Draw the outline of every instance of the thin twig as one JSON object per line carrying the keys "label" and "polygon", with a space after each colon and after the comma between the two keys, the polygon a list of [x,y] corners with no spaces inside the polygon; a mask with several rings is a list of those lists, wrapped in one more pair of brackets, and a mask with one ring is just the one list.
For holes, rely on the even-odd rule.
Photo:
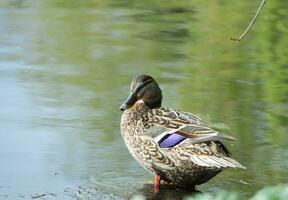
{"label": "thin twig", "polygon": [[229,38],[232,40],[240,42],[246,35],[251,28],[255,22],[257,17],[261,11],[263,7],[266,2],[266,0],[262,0],[262,1],[255,15],[246,29],[242,34],[240,37],[236,38]]}

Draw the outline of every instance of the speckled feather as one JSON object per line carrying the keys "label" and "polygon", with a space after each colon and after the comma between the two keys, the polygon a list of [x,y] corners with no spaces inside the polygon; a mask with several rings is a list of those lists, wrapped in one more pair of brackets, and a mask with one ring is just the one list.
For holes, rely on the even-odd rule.
{"label": "speckled feather", "polygon": [[210,140],[204,142],[196,143],[193,141],[193,137],[187,139],[183,142],[171,148],[160,148],[157,142],[159,136],[167,133],[171,133],[182,129],[188,126],[194,127],[193,131],[190,135],[200,135],[208,132],[219,133],[209,128],[208,128],[200,118],[190,113],[177,111],[163,107],[152,109],[146,106],[144,102],[140,100],[133,105],[133,107],[124,112],[121,119],[121,132],[125,142],[130,152],[137,161],[146,169],[152,173],[161,175],[164,180],[171,182],[184,187],[188,185],[196,185],[205,182],[217,174],[224,168],[246,168],[238,162],[230,157],[230,154],[221,142]]}
{"label": "speckled feather", "polygon": [[220,141],[225,140],[235,140],[235,138],[209,128],[199,117],[187,112],[183,112],[161,106],[162,100],[162,92],[156,81],[151,76],[145,75],[139,75],[133,79],[129,96],[120,108],[124,112],[121,118],[121,132],[127,147],[132,155],[145,169],[167,181],[176,184],[181,187],[188,187],[197,185],[206,182],[220,172],[223,168],[246,168],[233,159],[228,151]]}

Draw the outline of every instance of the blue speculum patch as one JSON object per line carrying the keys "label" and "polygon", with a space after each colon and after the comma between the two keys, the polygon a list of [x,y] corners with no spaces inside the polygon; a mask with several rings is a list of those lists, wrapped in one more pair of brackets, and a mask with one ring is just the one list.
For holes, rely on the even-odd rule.
{"label": "blue speculum patch", "polygon": [[160,139],[158,143],[161,148],[168,148],[173,147],[181,142],[187,138],[179,134],[175,133],[172,134],[168,134],[164,136],[164,137]]}

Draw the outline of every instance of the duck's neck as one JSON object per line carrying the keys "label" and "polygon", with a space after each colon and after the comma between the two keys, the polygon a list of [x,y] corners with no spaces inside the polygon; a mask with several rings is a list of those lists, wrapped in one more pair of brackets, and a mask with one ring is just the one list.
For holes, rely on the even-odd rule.
{"label": "duck's neck", "polygon": [[127,133],[134,135],[140,134],[141,131],[134,131],[139,128],[141,129],[143,125],[143,121],[142,120],[145,115],[147,115],[147,114],[150,109],[142,100],[139,100],[130,108],[124,111],[124,112],[121,118],[121,127],[123,128],[127,128],[125,129],[129,131]]}
{"label": "duck's neck", "polygon": [[145,103],[143,100],[139,100],[130,108],[131,112],[136,113],[141,113],[146,112],[150,109],[149,108]]}

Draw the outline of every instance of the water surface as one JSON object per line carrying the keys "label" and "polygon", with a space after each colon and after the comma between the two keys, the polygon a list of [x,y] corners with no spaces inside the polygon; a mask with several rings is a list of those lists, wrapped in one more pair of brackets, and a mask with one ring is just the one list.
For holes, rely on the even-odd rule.
{"label": "water surface", "polygon": [[121,114],[119,107],[128,94],[130,81],[136,75],[144,73],[150,74],[158,80],[163,91],[165,106],[192,112],[200,116],[211,126],[236,137],[239,141],[232,143],[225,143],[232,153],[234,158],[247,166],[247,170],[226,170],[207,183],[197,188],[202,192],[210,192],[224,189],[237,191],[247,198],[264,186],[287,182],[288,154],[287,126],[288,110],[288,56],[287,20],[288,4],[279,0],[268,3],[252,31],[242,43],[233,42],[228,39],[242,32],[256,8],[257,2],[243,1],[218,3],[213,1],[118,1],[100,1],[96,0],[78,1],[50,0],[41,1],[23,0],[7,0],[0,2],[0,86],[1,90],[0,107],[0,199],[28,199],[44,193],[43,199],[63,199],[84,198],[123,199],[142,189],[154,180],[129,154],[124,144],[119,131],[119,122]]}

